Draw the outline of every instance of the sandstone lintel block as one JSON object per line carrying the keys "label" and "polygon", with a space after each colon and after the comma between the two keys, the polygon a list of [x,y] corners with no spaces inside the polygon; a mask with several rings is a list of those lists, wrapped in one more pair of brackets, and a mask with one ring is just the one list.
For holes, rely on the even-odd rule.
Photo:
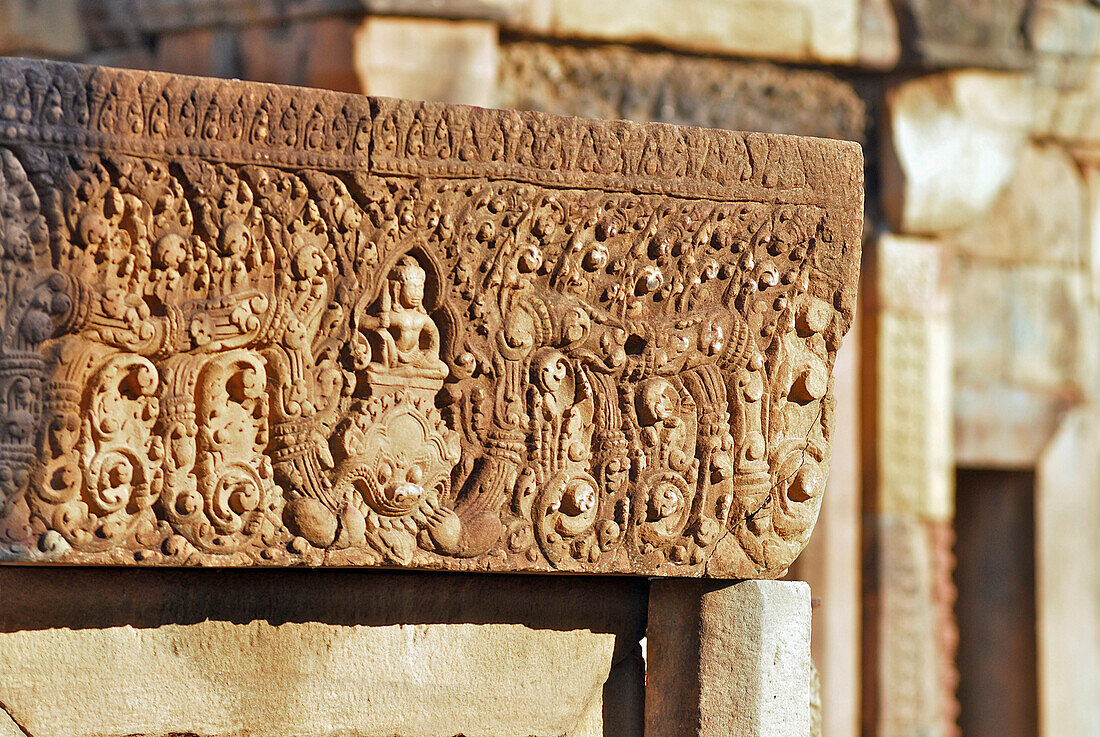
{"label": "sandstone lintel block", "polygon": [[675,735],[686,737],[805,737],[810,734],[811,663],[810,654],[811,609],[808,583],[791,581],[718,581],[660,580],[651,582],[647,640],[648,654],[646,714],[646,736]]}
{"label": "sandstone lintel block", "polygon": [[0,305],[0,553],[7,561],[87,564],[376,566],[460,570],[591,572],[754,578],[779,576],[804,546],[816,519],[828,467],[832,421],[831,368],[854,309],[862,224],[862,155],[855,143],[625,122],[603,122],[26,60],[0,60]]}

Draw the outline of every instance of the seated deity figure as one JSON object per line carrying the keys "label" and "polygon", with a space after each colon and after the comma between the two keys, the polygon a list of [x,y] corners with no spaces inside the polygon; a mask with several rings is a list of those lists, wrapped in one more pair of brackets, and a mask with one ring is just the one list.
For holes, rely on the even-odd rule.
{"label": "seated deity figure", "polygon": [[440,332],[423,305],[426,272],[412,256],[404,256],[389,272],[378,315],[369,317],[363,326],[369,329],[373,356],[368,367],[368,377],[373,385],[400,385],[439,391],[448,372],[448,367],[440,358]]}

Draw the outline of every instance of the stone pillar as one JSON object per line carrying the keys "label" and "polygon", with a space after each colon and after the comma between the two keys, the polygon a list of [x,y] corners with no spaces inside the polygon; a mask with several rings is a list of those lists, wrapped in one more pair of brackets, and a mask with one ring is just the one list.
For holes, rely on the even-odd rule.
{"label": "stone pillar", "polygon": [[951,407],[951,338],[944,253],[934,240],[884,235],[879,240],[870,272],[875,284],[873,292],[873,400],[870,404],[867,460],[872,464],[871,487],[865,497],[866,566],[864,573],[864,733],[884,737],[918,734],[940,737],[952,733],[955,716],[954,636],[951,544],[951,522],[953,514],[953,475]]}
{"label": "stone pillar", "polygon": [[646,736],[679,735],[686,737],[807,737],[810,727],[810,615],[809,586],[802,582],[772,581],[707,581],[665,580],[651,583],[647,637],[648,659],[646,713]]}
{"label": "stone pillar", "polygon": [[1100,442],[1100,415],[1094,407],[1082,407],[1070,413],[1038,462],[1036,477],[1036,574],[1040,735],[1055,737],[1083,737],[1100,734],[1100,606],[1100,558],[1096,553],[1095,531],[1100,523],[1100,464],[1096,455]]}

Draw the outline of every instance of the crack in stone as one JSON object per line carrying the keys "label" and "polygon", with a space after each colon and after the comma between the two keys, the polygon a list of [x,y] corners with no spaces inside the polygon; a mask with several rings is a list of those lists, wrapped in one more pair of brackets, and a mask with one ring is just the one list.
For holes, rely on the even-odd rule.
{"label": "crack in stone", "polygon": [[25,737],[34,737],[15,716],[7,705],[2,701],[0,701],[0,711],[6,714],[11,721],[20,731]]}

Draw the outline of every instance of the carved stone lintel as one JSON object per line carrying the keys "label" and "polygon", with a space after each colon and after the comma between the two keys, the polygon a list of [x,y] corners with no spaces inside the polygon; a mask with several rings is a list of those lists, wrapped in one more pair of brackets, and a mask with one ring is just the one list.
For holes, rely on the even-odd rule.
{"label": "carved stone lintel", "polygon": [[565,571],[749,578],[779,576],[803,548],[816,518],[829,460],[832,364],[854,310],[862,217],[862,159],[857,145],[841,142],[623,122],[603,122],[22,60],[0,60],[0,303],[0,555],[9,560],[97,564],[394,566],[460,570]]}

